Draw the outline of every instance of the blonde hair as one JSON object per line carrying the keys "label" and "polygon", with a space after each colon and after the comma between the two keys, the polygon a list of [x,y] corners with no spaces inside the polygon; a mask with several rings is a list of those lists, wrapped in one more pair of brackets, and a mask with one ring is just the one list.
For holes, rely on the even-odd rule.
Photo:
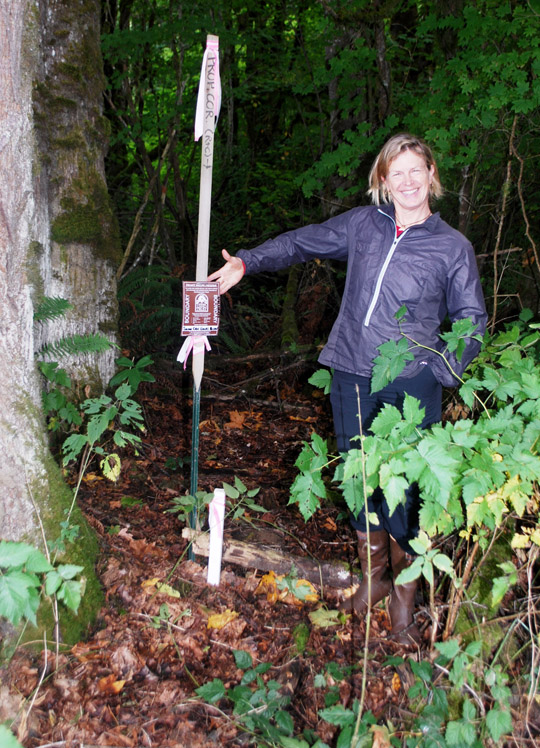
{"label": "blonde hair", "polygon": [[407,150],[414,151],[424,158],[428,171],[433,167],[432,181],[430,185],[429,198],[439,198],[443,193],[443,188],[439,176],[437,167],[431,149],[423,140],[407,133],[402,133],[392,137],[386,142],[373,163],[369,176],[369,185],[368,194],[376,205],[391,202],[385,182],[391,163],[399,154]]}

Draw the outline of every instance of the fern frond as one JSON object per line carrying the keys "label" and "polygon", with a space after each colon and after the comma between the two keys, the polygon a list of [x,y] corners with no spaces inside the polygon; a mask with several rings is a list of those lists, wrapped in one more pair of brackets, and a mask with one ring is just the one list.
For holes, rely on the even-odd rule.
{"label": "fern frond", "polygon": [[37,354],[39,358],[59,359],[71,355],[77,355],[89,353],[101,353],[116,345],[99,333],[85,335],[75,335],[61,339],[57,341],[46,344]]}
{"label": "fern frond", "polygon": [[42,322],[48,320],[52,320],[64,316],[67,311],[72,308],[72,303],[61,297],[44,297],[43,299],[34,312],[34,320]]}
{"label": "fern frond", "polygon": [[171,281],[178,283],[178,279],[172,278],[169,270],[160,266],[153,265],[143,268],[138,268],[128,273],[120,282],[118,286],[118,297],[121,299],[137,294],[138,291],[143,290],[145,295],[153,296],[152,291],[162,294],[164,283],[166,287],[170,286]]}

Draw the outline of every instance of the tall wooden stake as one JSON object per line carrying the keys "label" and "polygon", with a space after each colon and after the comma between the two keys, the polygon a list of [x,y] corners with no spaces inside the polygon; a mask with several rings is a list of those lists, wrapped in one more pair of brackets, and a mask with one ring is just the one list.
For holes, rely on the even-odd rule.
{"label": "tall wooden stake", "polygon": [[[208,275],[208,265],[214,140],[215,124],[220,105],[221,93],[219,70],[219,37],[208,34],[200,79],[195,126],[195,140],[202,138],[199,209],[197,245],[196,281],[205,281]],[[192,496],[196,495],[198,488],[199,433],[201,381],[204,369],[204,359],[205,345],[200,341],[194,341],[192,365],[193,379],[192,443],[191,466],[191,485],[190,492]],[[190,524],[193,529],[197,521],[197,510],[193,509],[190,519]],[[190,546],[190,558],[192,558],[192,551]]]}

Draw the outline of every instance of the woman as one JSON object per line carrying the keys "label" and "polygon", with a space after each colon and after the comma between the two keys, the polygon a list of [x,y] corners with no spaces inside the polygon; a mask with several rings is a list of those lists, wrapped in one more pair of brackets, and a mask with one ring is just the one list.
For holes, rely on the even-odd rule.
{"label": "woman", "polygon": [[[415,357],[406,366],[401,376],[378,393],[370,393],[370,377],[379,344],[402,337],[395,315],[404,304],[408,309],[400,330],[419,343],[441,351],[440,327],[447,314],[451,321],[470,317],[477,326],[476,333],[484,334],[487,317],[474,252],[467,238],[444,222],[438,213],[432,213],[430,200],[443,194],[432,152],[421,139],[403,133],[389,139],[374,162],[369,178],[369,193],[375,205],[352,209],[323,223],[287,232],[250,251],[242,250],[234,258],[224,249],[225,266],[208,277],[220,283],[220,293],[225,293],[247,273],[272,271],[315,258],[345,260],[349,264],[340,312],[318,361],[334,369],[331,401],[339,451],[348,451],[352,437],[360,434],[357,401],[360,392],[362,430],[365,434],[376,413],[386,402],[400,406],[406,393],[418,398],[425,409],[424,427],[441,420],[441,385],[454,386],[458,383],[440,356],[419,346],[412,351]],[[360,616],[367,611],[369,569],[372,605],[390,594],[388,606],[393,637],[402,644],[417,643],[421,637],[413,619],[416,582],[394,586],[393,579],[415,558],[408,543],[418,532],[419,497],[415,486],[410,486],[405,506],[399,506],[391,516],[380,488],[369,499],[369,511],[377,514],[378,524],[369,524],[369,543],[364,511],[351,520],[358,536],[358,552],[363,575],[362,583],[349,604]],[[470,338],[459,363],[452,354],[446,356],[459,376],[479,351],[480,343]]]}

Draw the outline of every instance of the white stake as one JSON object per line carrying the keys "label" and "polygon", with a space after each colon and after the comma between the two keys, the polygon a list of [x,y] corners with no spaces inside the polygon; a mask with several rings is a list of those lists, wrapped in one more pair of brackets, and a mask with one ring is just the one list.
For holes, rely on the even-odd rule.
{"label": "white stake", "polygon": [[208,584],[217,586],[220,582],[221,565],[223,541],[225,505],[226,501],[224,489],[215,488],[214,492],[214,496],[209,506],[209,522],[210,532],[209,553],[207,579]]}

